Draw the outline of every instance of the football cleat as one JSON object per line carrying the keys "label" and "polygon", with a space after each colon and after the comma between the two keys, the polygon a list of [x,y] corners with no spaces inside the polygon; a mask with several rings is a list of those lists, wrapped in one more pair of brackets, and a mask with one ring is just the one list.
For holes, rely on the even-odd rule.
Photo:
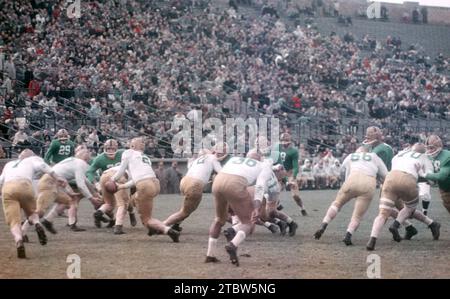
{"label": "football cleat", "polygon": [[74,224],[70,225],[69,226],[71,231],[78,232],[86,231],[85,229],[79,228],[76,224],[75,222]]}
{"label": "football cleat", "polygon": [[280,220],[278,223],[277,223],[280,229],[280,235],[284,236],[285,235],[286,235],[288,224],[285,222]]}
{"label": "football cleat", "polygon": [[405,234],[404,239],[407,240],[411,240],[413,236],[417,235],[418,233],[417,229],[413,226],[411,225],[405,228]]}
{"label": "football cleat", "polygon": [[171,228],[179,232],[183,231],[182,230],[182,228],[179,223],[176,223],[172,225]]}
{"label": "football cleat", "polygon": [[35,225],[35,229],[38,236],[39,241],[41,245],[46,245],[47,243],[47,237],[44,229],[40,223],[36,223]]}
{"label": "football cleat", "polygon": [[279,229],[278,226],[272,223],[266,228],[271,231],[273,234],[278,233]]}
{"label": "football cleat", "polygon": [[375,237],[371,237],[368,242],[366,246],[366,249],[369,251],[373,251],[375,249],[376,241],[377,239]]}
{"label": "football cleat", "polygon": [[44,218],[44,219],[41,220],[41,223],[45,228],[46,229],[51,233],[53,234],[57,234],[57,232],[54,227],[52,222],[49,221]]}
{"label": "football cleat", "polygon": [[352,234],[350,232],[346,232],[346,234],[343,240],[343,242],[344,242],[346,246],[350,246],[353,245],[351,238],[352,238]]}
{"label": "football cleat", "polygon": [[217,263],[221,261],[219,260],[215,257],[210,256],[206,256],[205,263]]}
{"label": "football cleat", "polygon": [[116,235],[126,234],[125,233],[123,230],[123,226],[121,225],[116,225],[115,224],[113,233]]}
{"label": "football cleat", "polygon": [[16,242],[17,255],[17,257],[21,259],[25,259],[26,257],[25,247],[23,241],[24,240],[18,240],[20,241]]}
{"label": "football cleat", "polygon": [[438,240],[440,235],[440,227],[441,227],[440,223],[436,222],[432,222],[429,226],[430,229],[432,233],[433,237],[434,240]]}
{"label": "football cleat", "polygon": [[229,242],[226,246],[225,244],[225,248],[230,257],[230,259],[231,263],[237,266],[239,266],[239,262],[237,254],[237,248],[233,243]]}
{"label": "football cleat", "polygon": [[296,233],[296,229],[297,231],[298,226],[296,222],[292,221],[292,222],[288,224],[289,228],[289,236],[294,236]]}
{"label": "football cleat", "polygon": [[168,236],[172,239],[173,242],[177,243],[179,242],[179,238],[180,234],[179,232],[173,229],[169,229],[168,233],[167,231]]}

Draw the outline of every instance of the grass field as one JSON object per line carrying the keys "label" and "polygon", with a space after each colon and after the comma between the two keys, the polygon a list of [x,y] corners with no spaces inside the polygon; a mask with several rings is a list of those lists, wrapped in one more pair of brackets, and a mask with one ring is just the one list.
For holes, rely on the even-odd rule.
{"label": "grass field", "polygon": [[[88,231],[72,233],[65,225],[66,218],[58,218],[55,225],[58,231],[55,236],[48,233],[49,241],[45,247],[38,244],[36,233],[29,231],[30,243],[26,244],[27,260],[17,260],[13,239],[5,222],[3,211],[0,215],[0,278],[67,278],[66,272],[69,265],[66,260],[69,254],[77,254],[81,259],[81,278],[357,278],[367,278],[367,258],[370,253],[365,249],[372,223],[378,209],[378,195],[374,200],[366,217],[353,238],[354,246],[346,247],[342,241],[353,207],[353,202],[345,206],[320,240],[314,240],[312,235],[319,226],[329,204],[334,198],[336,191],[306,191],[301,194],[310,216],[303,217],[288,193],[281,194],[284,211],[291,215],[299,224],[297,235],[293,237],[272,234],[265,227],[258,227],[253,235],[249,236],[239,249],[241,267],[231,265],[224,249],[225,239],[222,235],[219,241],[219,257],[221,264],[205,264],[204,260],[207,248],[208,230],[214,215],[214,205],[210,194],[205,194],[201,205],[184,223],[180,243],[174,243],[166,236],[147,237],[146,231],[140,224],[132,229],[126,220],[125,227],[126,235],[114,236],[111,229],[94,227],[92,217],[93,209],[89,202],[82,202],[79,213],[79,225]],[[412,240],[395,243],[387,229],[390,221],[385,227],[378,241],[375,253],[381,257],[381,278],[450,278],[450,231],[450,216],[442,205],[437,190],[433,189],[430,216],[442,224],[440,241],[433,241],[430,230],[423,224],[413,221],[420,233]],[[180,207],[181,195],[160,195],[156,200],[154,211],[155,217],[162,220]]]}

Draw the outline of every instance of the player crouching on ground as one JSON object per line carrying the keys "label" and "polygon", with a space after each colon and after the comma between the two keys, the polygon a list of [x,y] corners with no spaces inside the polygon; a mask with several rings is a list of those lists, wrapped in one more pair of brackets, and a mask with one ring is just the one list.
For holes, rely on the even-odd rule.
{"label": "player crouching on ground", "polygon": [[[114,234],[119,235],[124,234],[123,227],[124,220],[126,216],[129,204],[130,194],[130,189],[123,189],[111,190],[107,187],[107,183],[111,181],[111,178],[119,171],[119,165],[108,169],[103,172],[100,178],[100,185],[102,197],[104,202],[100,208],[94,212],[94,222],[97,228],[101,227],[101,221],[106,222],[104,214],[107,213],[113,213],[113,212],[117,203],[117,207],[116,216],[114,222]],[[117,180],[121,185],[127,182],[128,175],[126,174]]]}

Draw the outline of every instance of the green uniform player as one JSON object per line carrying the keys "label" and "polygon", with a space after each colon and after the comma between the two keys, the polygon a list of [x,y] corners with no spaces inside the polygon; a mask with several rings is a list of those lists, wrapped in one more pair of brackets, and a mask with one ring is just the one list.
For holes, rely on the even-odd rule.
{"label": "green uniform player", "polygon": [[299,194],[299,189],[297,181],[297,177],[299,168],[298,164],[299,156],[298,149],[292,146],[291,141],[291,136],[287,133],[283,133],[280,138],[280,141],[278,163],[283,165],[288,175],[287,181],[290,186],[291,193],[294,200],[300,208],[303,216],[306,216],[307,214],[302,201]]}
{"label": "green uniform player", "polygon": [[427,149],[427,153],[433,163],[435,173],[427,174],[425,178],[432,181],[436,181],[438,184],[443,204],[446,209],[450,213],[450,150],[443,150],[443,144],[441,139],[436,135],[432,135],[428,137],[426,143]]}
{"label": "green uniform player", "polygon": [[102,174],[103,172],[112,167],[120,165],[122,154],[125,150],[121,149],[112,154],[108,154],[107,152],[104,152],[93,159],[87,171],[87,177],[90,182],[98,181],[96,178]]}
{"label": "green uniform player", "polygon": [[370,147],[370,151],[376,154],[384,163],[389,172],[391,169],[392,163],[392,159],[394,155],[393,152],[392,147],[382,141],[383,136],[382,131],[377,127],[373,126],[367,128],[366,133],[365,139],[362,145]]}
{"label": "green uniform player", "polygon": [[45,155],[44,159],[46,163],[50,164],[54,164],[58,163],[67,158],[74,156],[75,152],[75,144],[69,140],[69,136],[67,131],[64,129],[60,129],[56,135],[56,139],[51,142],[50,146]]}
{"label": "green uniform player", "polygon": [[391,170],[393,155],[393,151],[392,147],[385,143],[380,143],[372,149],[372,153],[375,153],[384,163],[386,167],[389,171]]}
{"label": "green uniform player", "polygon": [[[118,150],[119,145],[117,141],[113,139],[110,139],[104,142],[103,153],[97,156],[90,165],[86,173],[87,178],[89,182],[93,183],[98,180],[96,177],[101,175],[104,171],[120,164],[124,150]],[[108,215],[110,219],[108,227],[114,226],[114,234],[119,235],[125,233],[123,232],[122,219],[124,218],[119,216],[123,213],[119,213],[119,208],[114,218],[113,212],[115,204],[113,196],[112,199],[113,202],[109,202],[104,196],[104,203],[94,212],[94,222],[96,227],[101,227],[101,222],[108,222],[104,215],[104,214]],[[137,222],[134,211],[133,203],[132,203],[127,206],[130,219],[130,223],[133,227],[136,226]],[[115,223],[118,216],[120,219],[120,224]]]}

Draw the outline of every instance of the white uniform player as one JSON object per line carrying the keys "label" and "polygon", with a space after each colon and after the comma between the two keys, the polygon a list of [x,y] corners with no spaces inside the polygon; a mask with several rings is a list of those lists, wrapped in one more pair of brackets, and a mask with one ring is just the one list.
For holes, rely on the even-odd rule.
{"label": "white uniform player", "polygon": [[325,231],[329,223],[333,220],[344,205],[354,198],[356,199],[353,212],[350,223],[348,225],[345,237],[343,241],[347,246],[352,245],[351,237],[359,226],[363,217],[370,205],[376,188],[376,179],[377,175],[384,179],[388,172],[386,167],[382,160],[374,153],[368,153],[366,147],[360,147],[356,152],[349,155],[345,158],[341,168],[346,171],[346,178],[335,199],[328,209],[320,228],[315,232],[314,237],[319,240]]}
{"label": "white uniform player", "polygon": [[[345,178],[347,179],[352,171],[357,171],[372,177],[376,177],[378,173],[383,179],[387,174],[387,169],[383,161],[374,153],[364,153],[363,155],[359,155],[355,154],[351,154],[346,157],[343,162],[341,167],[345,170]],[[358,157],[361,156],[361,158]]]}
{"label": "white uniform player", "polygon": [[168,217],[164,222],[167,225],[172,226],[173,229],[181,231],[180,225],[192,212],[196,210],[201,201],[204,187],[208,182],[213,171],[217,173],[222,169],[220,162],[218,160],[216,155],[208,153],[200,154],[200,156],[191,162],[187,173],[180,182],[180,190],[184,197],[181,209]]}
{"label": "white uniform player", "polygon": [[[232,157],[225,165],[215,179],[213,185],[212,190],[215,200],[216,216],[211,226],[206,262],[218,262],[215,256],[217,241],[222,227],[225,223],[228,215],[228,205],[240,220],[240,224],[235,228],[236,234],[234,237],[225,247],[233,264],[239,265],[237,254],[237,248],[239,245],[252,230],[255,223],[259,217],[259,211],[268,182],[270,180],[272,173],[271,163],[258,161],[262,158],[256,152],[248,154],[248,158],[238,157]],[[247,188],[255,184],[255,191],[253,199]]]}
{"label": "white uniform player", "polygon": [[212,171],[219,172],[222,168],[222,167],[216,156],[212,154],[207,154],[202,156],[201,156],[196,159],[192,162],[191,166],[186,174],[186,176],[197,179],[201,181],[205,184],[209,181]]}
{"label": "white uniform player", "polygon": [[239,157],[232,157],[226,164],[223,168],[221,172],[225,174],[236,175],[245,178],[247,182],[248,186],[255,185],[255,193],[254,200],[261,202],[264,196],[264,192],[267,188],[268,182],[273,174],[270,162],[262,162],[251,159]]}
{"label": "white uniform player", "polygon": [[131,178],[126,184],[127,188],[131,187],[140,181],[149,178],[156,178],[156,174],[154,172],[150,158],[143,154],[142,152],[131,149],[128,149],[122,153],[121,163],[117,172],[112,178],[112,180],[116,181],[124,175],[126,170]]}
{"label": "white uniform player", "polygon": [[0,185],[2,192],[3,209],[5,214],[5,221],[9,226],[16,243],[17,254],[19,258],[26,258],[25,249],[23,242],[22,232],[20,224],[21,222],[21,209],[23,209],[29,223],[34,225],[40,242],[44,246],[47,242],[47,238],[44,230],[39,221],[39,217],[36,212],[36,200],[32,185],[33,178],[40,172],[47,173],[56,179],[60,183],[65,183],[65,181],[57,177],[52,169],[46,164],[42,158],[35,156],[33,152],[29,150],[24,150],[19,156],[18,160],[12,161],[6,164],[0,177]]}
{"label": "white uniform player", "polygon": [[415,144],[411,149],[407,149],[400,152],[392,159],[392,168],[387,176],[383,185],[380,201],[379,214],[375,219],[373,225],[370,239],[366,247],[369,250],[374,250],[377,238],[388,217],[392,214],[396,214],[395,206],[401,211],[395,217],[397,218],[389,228],[395,241],[400,242],[401,238],[398,231],[400,225],[404,223],[407,218],[412,217],[428,225],[436,241],[439,237],[440,231],[440,224],[432,220],[416,209],[416,207],[419,201],[417,183],[419,175],[423,175],[429,171],[433,170],[431,162],[425,154],[425,148],[423,144]]}
{"label": "white uniform player", "polygon": [[145,147],[145,143],[143,137],[139,137],[131,140],[129,149],[123,152],[119,169],[110,179],[116,183],[127,171],[130,179],[127,183],[118,185],[118,189],[126,189],[136,185],[136,193],[133,195],[140,215],[141,221],[148,229],[148,235],[150,236],[156,233],[161,233],[166,234],[175,242],[179,242],[179,232],[172,229],[159,220],[152,217],[153,202],[153,198],[159,194],[160,190],[160,184],[152,168],[152,164],[150,158],[143,153]]}
{"label": "white uniform player", "polygon": [[429,172],[433,172],[433,167],[431,162],[429,158],[424,154],[410,150],[403,150],[396,155],[392,160],[392,171],[395,170],[401,171],[409,174],[413,176],[418,180],[419,174],[423,175],[425,173]]}
{"label": "white uniform player", "polygon": [[[65,159],[53,166],[53,169],[56,174],[66,179],[74,191],[80,193],[80,196],[72,196],[68,213],[68,223],[72,231],[78,232],[86,230],[77,226],[77,211],[79,202],[83,197],[91,201],[99,201],[97,194],[92,194],[87,185],[87,180],[86,173],[89,166],[87,162],[90,160],[90,154],[88,150],[79,150],[75,157],[70,157]],[[51,223],[53,219],[57,214],[59,207],[55,206],[44,218]]]}

